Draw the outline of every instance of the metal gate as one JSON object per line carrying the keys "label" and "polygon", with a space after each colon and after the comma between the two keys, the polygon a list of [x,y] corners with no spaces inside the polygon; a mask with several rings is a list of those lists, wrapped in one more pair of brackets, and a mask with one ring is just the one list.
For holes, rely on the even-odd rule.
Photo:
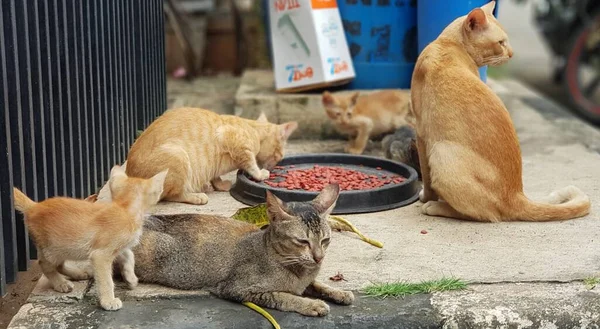
{"label": "metal gate", "polygon": [[106,180],[112,166],[123,162],[137,131],[143,129],[166,108],[166,83],[164,69],[164,20],[162,0],[3,0],[0,5],[0,219],[0,297],[5,294],[5,284],[15,281],[16,273],[27,269],[29,259],[36,259],[36,251],[29,239],[21,215],[15,212],[12,203],[12,186],[18,187],[36,201],[55,196],[85,197],[96,192]]}

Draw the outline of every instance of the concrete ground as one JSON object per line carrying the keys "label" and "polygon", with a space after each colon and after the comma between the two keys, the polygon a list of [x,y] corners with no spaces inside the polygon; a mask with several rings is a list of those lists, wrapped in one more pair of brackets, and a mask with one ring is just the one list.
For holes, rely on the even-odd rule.
{"label": "concrete ground", "polygon": [[[402,208],[376,213],[345,216],[366,235],[384,243],[384,249],[375,248],[346,233],[335,233],[319,278],[330,285],[359,292],[367,285],[382,282],[427,280],[453,276],[472,283],[468,291],[440,293],[396,299],[378,300],[359,294],[356,305],[349,307],[332,307],[332,315],[319,319],[310,319],[291,313],[271,312],[284,328],[596,328],[600,327],[600,288],[589,290],[580,280],[600,276],[600,159],[600,131],[587,125],[547,100],[514,81],[490,81],[490,86],[502,97],[512,116],[522,146],[525,193],[533,199],[539,199],[552,191],[568,185],[577,185],[592,199],[592,213],[584,218],[561,222],[539,223],[476,223],[421,215],[419,202]],[[94,303],[94,288],[85,282],[79,283],[75,291],[65,296],[48,290],[44,277],[28,301],[13,320],[9,328],[156,328],[168,326],[172,328],[269,328],[268,322],[243,306],[215,299],[201,292],[181,292],[145,284],[133,291],[118,289],[117,294],[125,300],[122,311],[112,313],[101,311]],[[226,193],[209,193],[209,202],[205,207],[163,202],[154,210],[158,213],[178,213],[187,212],[230,215],[243,206]],[[345,142],[296,140],[289,143],[288,154],[299,153],[341,151]],[[333,282],[327,279],[339,272],[343,274],[347,281]],[[380,151],[373,147],[369,152],[376,155]]]}

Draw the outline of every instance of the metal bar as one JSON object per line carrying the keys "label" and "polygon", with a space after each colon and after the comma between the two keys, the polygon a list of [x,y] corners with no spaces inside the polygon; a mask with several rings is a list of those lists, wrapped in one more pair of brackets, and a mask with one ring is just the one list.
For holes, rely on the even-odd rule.
{"label": "metal bar", "polygon": [[[0,117],[0,124],[4,129],[4,136],[0,136],[0,178],[2,187],[0,190],[0,196],[4,204],[12,205],[12,194],[13,179],[11,133],[10,118],[9,111],[4,111]],[[15,219],[13,210],[12,207],[2,207],[0,210],[2,215],[4,260],[2,267],[4,282],[10,283],[15,280],[18,268],[17,259],[16,230]],[[0,64],[2,76],[3,95],[2,102],[3,108],[7,109],[11,106],[9,93],[8,63],[7,41],[10,35],[10,26],[4,23],[10,22],[10,14],[4,6],[0,6],[0,24],[3,28],[0,32]]]}
{"label": "metal bar", "polygon": [[67,67],[67,74],[69,78],[67,79],[69,98],[69,126],[71,160],[73,165],[72,179],[73,189],[71,193],[72,196],[80,198],[84,196],[84,168],[82,144],[83,139],[81,125],[81,118],[82,114],[80,94],[80,78],[77,33],[77,16],[75,13],[75,1],[63,0],[63,17],[65,24],[65,33],[64,38],[66,43]]}
{"label": "metal bar", "polygon": [[49,40],[50,46],[54,51],[54,59],[53,61],[56,66],[56,75],[49,78],[55,80],[57,89],[54,91],[58,97],[58,106],[54,107],[51,112],[54,116],[55,130],[57,138],[54,142],[58,156],[56,163],[58,168],[57,172],[58,178],[58,195],[64,196],[68,195],[67,164],[68,159],[66,155],[65,140],[65,130],[64,117],[63,113],[65,108],[64,104],[63,95],[64,86],[63,85],[63,62],[61,42],[59,22],[60,12],[58,5],[58,0],[53,0],[53,6],[49,6],[49,15],[53,20],[53,24],[51,24],[51,30],[53,33],[53,38]]}
{"label": "metal bar", "polygon": [[94,186],[97,190],[104,181],[102,153],[101,120],[100,115],[100,100],[99,89],[100,77],[98,59],[98,22],[96,8],[96,0],[90,0],[93,4],[88,3],[86,10],[87,34],[88,66],[90,93],[89,92],[91,112],[90,119],[92,135],[92,154]]}
{"label": "metal bar", "polygon": [[[46,141],[46,148],[48,151],[46,154],[46,160],[50,167],[48,170],[48,192],[49,196],[59,195],[59,169],[58,163],[60,160],[56,146],[57,135],[55,131],[54,117],[53,113],[56,105],[54,101],[54,85],[52,75],[53,70],[51,41],[50,37],[51,33],[50,28],[49,10],[48,1],[43,1],[43,15],[39,15],[40,23],[40,33],[44,33],[44,37],[45,43],[40,48],[40,57],[47,59],[42,64],[41,70],[44,71],[43,81],[46,87],[41,89],[45,95],[44,99],[46,103],[43,109],[44,115],[48,122],[47,126],[50,132]],[[36,9],[39,9],[36,2]]]}
{"label": "metal bar", "polygon": [[[10,106],[9,117],[11,128],[11,132],[13,172],[13,179],[26,194],[29,193],[27,183],[25,168],[25,158],[26,158],[24,142],[24,136],[26,132],[23,124],[24,114],[28,112],[23,107],[23,101],[22,97],[25,91],[21,83],[20,60],[19,48],[24,46],[19,44],[18,31],[17,32],[15,0],[10,3],[10,14],[12,41],[8,43],[9,48],[12,48],[12,52],[6,52],[8,60],[15,69],[9,70],[7,73],[9,84],[15,86],[9,89],[9,96],[14,102],[14,106]],[[22,214],[15,212],[16,222],[16,236],[18,264],[19,270],[26,270],[29,252],[29,241],[24,223],[22,220]],[[24,123],[26,128],[27,122]]]}
{"label": "metal bar", "polygon": [[80,148],[82,165],[82,176],[81,180],[83,196],[89,196],[92,192],[93,181],[91,175],[91,148],[90,141],[89,114],[87,88],[87,72],[85,63],[86,59],[86,44],[84,31],[87,23],[84,19],[83,10],[83,4],[77,1],[73,1],[73,16],[75,19],[75,24],[76,52],[76,65],[77,71],[76,75],[78,80],[78,104],[79,122],[78,126],[80,130],[80,142],[78,143]]}

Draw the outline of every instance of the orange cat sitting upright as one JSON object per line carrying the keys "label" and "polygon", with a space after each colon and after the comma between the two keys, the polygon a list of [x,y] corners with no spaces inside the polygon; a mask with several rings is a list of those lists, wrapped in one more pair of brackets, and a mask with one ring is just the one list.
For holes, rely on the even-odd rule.
{"label": "orange cat sitting upright", "polygon": [[219,177],[236,169],[243,169],[255,179],[261,181],[269,177],[269,170],[283,158],[286,141],[298,126],[296,122],[277,124],[269,123],[263,113],[256,121],[229,115],[220,115],[207,110],[195,108],[170,109],[157,119],[139,136],[130,149],[126,164],[126,174],[136,177],[148,178],[166,169],[169,170],[165,183],[161,200],[180,202],[202,205],[208,203],[208,196],[203,192],[206,185],[210,184],[218,191],[230,190],[231,182],[223,180]]}
{"label": "orange cat sitting upright", "polygon": [[[61,275],[77,280],[88,279],[93,275],[98,287],[99,303],[105,310],[116,310],[121,308],[122,302],[114,296],[114,285],[112,279],[113,262],[115,258],[121,269],[121,273],[129,288],[133,288],[139,283],[134,271],[134,256],[130,248],[138,244],[142,231],[145,212],[158,201],[167,172],[161,172],[149,180],[127,177],[123,169],[116,165],[111,172],[109,183],[113,202],[103,203],[96,203],[84,200],[61,197],[51,198],[38,203],[34,202],[19,190],[15,188],[14,193],[15,208],[24,214],[25,223],[39,251],[39,264],[43,273],[48,279],[54,290],[61,292],[70,292],[74,285]],[[89,269],[82,270],[66,266],[64,261],[71,260],[77,261],[91,259],[93,272]]]}
{"label": "orange cat sitting upright", "polygon": [[526,221],[540,221],[563,220],[584,216],[590,212],[590,199],[578,188],[569,186],[552,193],[544,202],[533,202],[523,194],[521,152],[516,133],[508,112],[500,99],[479,77],[478,66],[505,64],[513,54],[507,35],[492,14],[495,4],[493,0],[484,6],[473,10],[467,15],[457,19],[446,28],[436,40],[426,47],[418,58],[413,75],[411,94],[413,110],[417,120],[417,144],[424,186],[420,199],[425,203],[422,208],[423,214],[489,222],[521,220]]}

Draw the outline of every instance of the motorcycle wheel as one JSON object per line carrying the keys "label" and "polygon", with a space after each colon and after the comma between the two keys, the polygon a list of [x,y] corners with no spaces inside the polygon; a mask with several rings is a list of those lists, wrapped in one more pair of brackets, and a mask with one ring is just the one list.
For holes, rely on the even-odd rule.
{"label": "motorcycle wheel", "polygon": [[576,110],[585,118],[596,124],[600,124],[600,12],[596,12],[593,19],[594,24],[588,24],[577,29],[571,38],[569,44],[570,45],[564,73],[564,86]]}

